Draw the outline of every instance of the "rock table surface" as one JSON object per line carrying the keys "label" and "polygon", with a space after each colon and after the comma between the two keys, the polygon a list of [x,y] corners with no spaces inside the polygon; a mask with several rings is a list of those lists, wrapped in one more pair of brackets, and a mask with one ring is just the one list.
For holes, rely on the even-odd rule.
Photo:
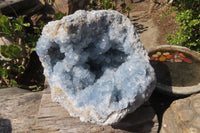
{"label": "rock table surface", "polygon": [[157,133],[158,127],[158,123],[157,118],[152,107],[148,104],[141,106],[138,110],[133,113],[129,115],[118,124],[112,127],[110,126],[100,126],[95,124],[87,123],[82,122],[77,118],[70,117],[67,111],[62,107],[58,104],[51,101],[50,96],[50,91],[46,90],[43,92],[38,92],[34,93],[16,88],[12,88],[8,89],[0,89],[0,133],[9,133],[11,132],[16,133],[23,132],[46,133],[62,133],[75,132],[73,133],[82,132],[117,132],[121,133],[128,132],[134,132]]}
{"label": "rock table surface", "polygon": [[24,0],[2,0],[4,1],[0,1],[0,9],[11,5],[22,1]]}
{"label": "rock table surface", "polygon": [[164,133],[200,133],[200,93],[196,94],[186,98],[177,100],[173,102],[164,114],[163,117],[161,131],[159,132]]}
{"label": "rock table surface", "polygon": [[14,132],[12,133],[18,132],[16,133],[26,132],[30,132],[32,129],[32,127],[35,123],[35,117],[38,111],[40,102],[42,95],[42,93],[40,92],[30,92],[30,91],[17,88],[9,88],[5,89],[0,89],[0,133],[7,133]]}
{"label": "rock table surface", "polygon": [[51,101],[51,97],[49,93],[47,93],[43,95],[41,102],[40,107],[37,118],[36,125],[34,128],[34,131],[44,133],[54,132],[63,133],[70,132],[74,133],[93,132],[91,133],[103,132],[107,133],[114,132],[120,133],[129,132],[135,132],[142,133],[140,132],[149,133],[156,133],[158,130],[158,125],[157,116],[156,116],[154,111],[151,106],[147,103],[139,108],[133,113],[128,115],[123,119],[117,125],[113,126],[101,126],[96,124],[88,123],[81,122],[78,118],[70,117],[69,113],[62,107],[58,104]]}

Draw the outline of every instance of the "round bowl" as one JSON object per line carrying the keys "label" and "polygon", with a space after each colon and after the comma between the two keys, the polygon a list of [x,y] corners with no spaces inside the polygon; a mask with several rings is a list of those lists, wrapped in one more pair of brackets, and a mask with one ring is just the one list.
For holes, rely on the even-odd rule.
{"label": "round bowl", "polygon": [[[187,86],[188,85],[180,85],[166,84],[159,82],[158,76],[159,74],[159,72],[156,72],[157,79],[157,82],[156,89],[167,94],[178,96],[182,96],[189,95],[199,92],[200,92],[200,74],[198,79],[194,78],[199,82],[196,82],[196,80],[194,85],[193,83]],[[196,59],[194,60],[198,63],[196,64],[194,64],[198,71],[200,68],[200,53],[198,53],[189,49],[185,47],[172,45],[161,45],[149,49],[148,52],[150,57],[153,53],[155,53],[159,51],[168,52],[166,51],[170,52],[170,51],[182,53],[190,57],[191,58]],[[169,68],[169,73],[173,75],[176,71],[182,71],[176,69],[175,71],[171,72]],[[187,77],[182,77],[186,75],[184,75],[185,69],[183,73],[183,74],[180,75],[180,77],[187,78]],[[178,67],[183,70],[184,66],[181,68],[182,67]],[[193,74],[197,74],[194,71],[193,69]],[[188,80],[190,78],[192,77],[188,77]],[[188,73],[189,71],[188,69],[188,71],[186,70]],[[156,62],[157,64],[157,61],[153,61]],[[192,64],[191,62],[190,66]],[[153,65],[151,66],[155,67]],[[180,66],[180,64],[178,65]],[[155,70],[156,71],[156,70],[154,67]],[[196,72],[198,72],[197,70]],[[151,62],[152,64],[152,61]],[[191,74],[192,76],[192,73]]]}

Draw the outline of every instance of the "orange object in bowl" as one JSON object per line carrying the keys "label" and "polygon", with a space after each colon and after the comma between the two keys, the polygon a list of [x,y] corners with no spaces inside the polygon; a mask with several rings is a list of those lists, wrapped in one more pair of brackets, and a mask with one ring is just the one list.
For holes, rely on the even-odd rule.
{"label": "orange object in bowl", "polygon": [[192,63],[192,60],[188,59],[189,58],[184,58],[183,61],[190,64]]}
{"label": "orange object in bowl", "polygon": [[155,58],[155,61],[159,61],[159,58]]}
{"label": "orange object in bowl", "polygon": [[167,55],[166,58],[169,59],[174,59],[174,55]]}
{"label": "orange object in bowl", "polygon": [[186,57],[183,53],[179,53],[178,55],[183,58],[187,58]]}
{"label": "orange object in bowl", "polygon": [[159,61],[166,61],[166,57],[165,56],[161,56],[159,59]]}
{"label": "orange object in bowl", "polygon": [[155,57],[150,57],[150,60],[155,60]]}

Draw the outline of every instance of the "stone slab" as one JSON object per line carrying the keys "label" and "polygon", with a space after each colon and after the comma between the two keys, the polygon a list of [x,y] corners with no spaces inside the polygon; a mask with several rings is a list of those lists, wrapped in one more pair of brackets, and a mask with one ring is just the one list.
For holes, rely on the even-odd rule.
{"label": "stone slab", "polygon": [[22,1],[24,0],[3,0],[1,1],[0,2],[0,9],[11,5]]}
{"label": "stone slab", "polygon": [[123,119],[117,125],[109,126],[101,126],[94,124],[81,122],[78,118],[70,117],[67,111],[57,103],[52,102],[50,95],[50,89],[46,89],[42,92],[30,92],[30,91],[17,88],[8,88],[4,89],[0,89],[0,133],[19,133],[23,132],[27,133],[31,132],[36,133],[68,133],[70,132],[75,133],[79,132],[80,133],[85,132],[83,133],[90,132],[103,132],[108,133],[112,132],[121,133],[131,132],[142,133],[140,132],[149,133],[157,133],[158,129],[158,122],[157,117],[154,112],[151,106],[147,103],[141,107],[133,113],[128,115]]}
{"label": "stone slab", "polygon": [[101,132],[107,133],[114,132],[119,133],[132,132],[157,133],[158,129],[158,121],[153,109],[152,108],[149,104],[146,104],[142,106],[133,113],[128,115],[123,119],[122,118],[121,122],[116,125],[112,126],[102,126],[94,124],[81,122],[78,118],[71,117],[67,111],[57,103],[52,102],[50,94],[46,93],[44,93],[42,98],[36,122],[36,126],[33,128],[34,132],[43,133],[74,133],[78,133],[76,132],[83,133],[90,132],[94,133]]}
{"label": "stone slab", "polygon": [[4,1],[0,1],[0,12],[1,10],[2,14],[7,15],[11,14],[24,15],[24,13],[29,12],[31,11],[29,9],[33,10],[31,12],[32,14],[34,10],[35,11],[34,7],[38,6],[42,6],[41,2],[37,0],[2,0]]}
{"label": "stone slab", "polygon": [[0,96],[6,96],[18,94],[29,93],[31,92],[28,90],[22,89],[15,87],[11,88],[4,88],[0,89]]}
{"label": "stone slab", "polygon": [[37,113],[39,109],[39,105],[42,95],[42,93],[40,92],[36,92],[34,93],[29,91],[29,94],[27,91],[19,89],[20,88],[8,88],[7,90],[5,89],[0,89],[0,133],[8,133],[13,132],[11,133],[30,132],[32,129],[32,127],[35,123],[35,116]]}

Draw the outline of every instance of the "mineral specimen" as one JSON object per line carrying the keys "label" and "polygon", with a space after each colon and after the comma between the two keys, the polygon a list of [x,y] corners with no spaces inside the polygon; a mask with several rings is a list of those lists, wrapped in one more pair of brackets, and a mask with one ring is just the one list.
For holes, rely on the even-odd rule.
{"label": "mineral specimen", "polygon": [[61,20],[49,22],[43,29],[42,34],[37,43],[36,51],[39,56],[44,68],[44,73],[51,88],[51,94],[53,102],[57,102],[67,109],[71,116],[80,117],[81,121],[97,123],[103,125],[109,125],[117,122],[123,118],[126,114],[135,110],[148,99],[155,87],[155,76],[154,71],[149,62],[149,58],[132,24],[128,18],[116,11],[106,10],[90,11],[79,10],[73,14],[62,18]]}

